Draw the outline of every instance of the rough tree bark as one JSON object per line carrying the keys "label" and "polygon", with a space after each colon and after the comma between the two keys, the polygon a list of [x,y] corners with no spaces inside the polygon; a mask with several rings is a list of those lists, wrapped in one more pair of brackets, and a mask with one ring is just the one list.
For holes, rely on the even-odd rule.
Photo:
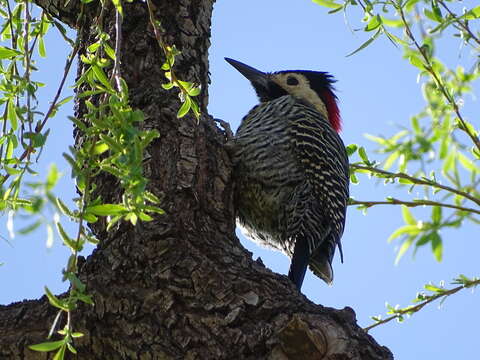
{"label": "rough tree bark", "polygon": [[[80,359],[369,359],[393,359],[390,350],[380,346],[356,324],[355,315],[352,309],[337,310],[313,304],[295,289],[286,277],[273,273],[251,258],[251,254],[242,247],[234,234],[233,181],[229,158],[223,147],[224,137],[206,113],[208,76],[208,51],[213,0],[156,0],[156,14],[166,31],[165,40],[183,51],[176,61],[176,72],[183,79],[201,84],[203,91],[199,99],[203,115],[198,125],[193,118],[176,119],[179,101],[175,90],[165,91],[159,86],[165,79],[160,67],[164,60],[149,23],[146,3],[138,1],[125,5],[125,17],[123,27],[122,74],[129,86],[132,106],[142,110],[147,116],[146,127],[158,129],[161,135],[150,148],[144,169],[150,180],[150,190],[164,199],[161,205],[167,214],[156,217],[155,221],[133,227],[124,223],[107,233],[98,225],[94,229],[101,242],[97,249],[83,263],[80,275],[94,299],[95,307],[84,306],[74,313],[76,329],[86,334],[75,343]],[[44,341],[56,312],[44,297],[38,300],[26,301],[0,307],[0,359],[46,359],[47,355],[27,350],[26,345]],[[71,26],[76,26],[79,0],[71,0],[66,8],[60,0],[38,0],[37,2],[54,16]],[[106,202],[119,196],[116,181],[106,176],[96,179],[99,190]],[[95,19],[95,5],[89,5],[87,22],[80,30],[85,40],[89,38],[90,25]],[[105,30],[114,38],[114,13],[110,7],[104,14]],[[77,103],[76,116],[82,117],[83,107]]]}

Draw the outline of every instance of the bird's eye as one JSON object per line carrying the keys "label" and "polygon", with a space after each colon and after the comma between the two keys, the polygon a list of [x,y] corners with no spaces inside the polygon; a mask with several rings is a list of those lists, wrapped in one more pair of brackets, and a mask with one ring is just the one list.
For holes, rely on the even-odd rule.
{"label": "bird's eye", "polygon": [[291,86],[298,85],[299,82],[298,81],[295,77],[291,76],[290,75],[287,79],[287,85],[293,85]]}

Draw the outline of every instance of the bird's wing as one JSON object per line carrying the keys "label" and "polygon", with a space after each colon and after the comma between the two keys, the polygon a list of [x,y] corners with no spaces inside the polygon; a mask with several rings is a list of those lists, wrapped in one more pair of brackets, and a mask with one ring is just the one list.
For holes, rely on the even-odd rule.
{"label": "bird's wing", "polygon": [[347,202],[349,195],[349,172],[348,157],[342,140],[322,114],[307,105],[297,102],[289,113],[289,123],[290,137],[294,151],[305,172],[305,189],[298,195],[301,210],[297,212],[298,217],[292,224],[291,234],[295,233],[297,237],[303,238],[307,241],[310,264],[315,273],[328,282],[331,282],[333,275],[330,264],[337,244],[343,259],[340,241],[344,228]]}

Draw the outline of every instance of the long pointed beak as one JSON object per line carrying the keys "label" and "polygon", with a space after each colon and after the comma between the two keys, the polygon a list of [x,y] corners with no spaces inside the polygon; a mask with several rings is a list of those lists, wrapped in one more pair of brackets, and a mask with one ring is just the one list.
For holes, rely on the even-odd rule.
{"label": "long pointed beak", "polygon": [[224,59],[244,76],[253,83],[265,86],[267,82],[267,74],[256,69],[243,63],[230,58],[226,58]]}

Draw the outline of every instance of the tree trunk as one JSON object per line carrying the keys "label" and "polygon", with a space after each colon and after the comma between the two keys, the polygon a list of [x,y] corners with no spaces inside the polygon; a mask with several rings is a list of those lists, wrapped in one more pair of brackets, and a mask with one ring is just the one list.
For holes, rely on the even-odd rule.
{"label": "tree trunk", "polygon": [[[180,79],[202,84],[202,94],[196,98],[203,112],[199,124],[191,115],[177,120],[176,113],[180,105],[176,90],[165,90],[159,85],[166,82],[161,66],[165,60],[149,23],[146,3],[138,1],[124,4],[123,36],[121,70],[130,90],[131,105],[143,111],[147,119],[143,127],[157,129],[161,135],[149,148],[144,170],[150,180],[149,190],[163,198],[161,206],[166,212],[151,222],[138,224],[135,228],[124,222],[107,232],[98,224],[93,229],[101,241],[97,249],[82,264],[80,274],[94,300],[95,306],[83,306],[73,312],[75,329],[86,334],[74,342],[80,359],[393,359],[390,350],[380,346],[356,324],[355,315],[352,309],[337,310],[313,304],[300,293],[286,277],[273,273],[262,264],[251,259],[251,254],[242,247],[235,235],[234,209],[232,201],[233,178],[231,164],[223,145],[225,137],[206,113],[208,97],[208,51],[213,0],[156,0],[156,15],[165,29],[164,39],[169,44],[175,44],[182,52],[174,65]],[[46,359],[47,355],[28,350],[26,346],[44,341],[56,312],[44,296],[38,300],[22,302],[0,307],[0,359]],[[37,1],[55,17],[72,26],[78,23],[79,1],[71,0],[66,9],[59,0]],[[96,184],[103,199],[108,202],[121,196],[116,180],[108,176],[99,176]],[[104,14],[104,29],[115,39],[114,12],[109,4]],[[94,16],[88,16],[80,31],[87,45]],[[83,106],[77,99],[76,116],[82,118]],[[90,14],[98,13],[94,5],[88,5]]]}

